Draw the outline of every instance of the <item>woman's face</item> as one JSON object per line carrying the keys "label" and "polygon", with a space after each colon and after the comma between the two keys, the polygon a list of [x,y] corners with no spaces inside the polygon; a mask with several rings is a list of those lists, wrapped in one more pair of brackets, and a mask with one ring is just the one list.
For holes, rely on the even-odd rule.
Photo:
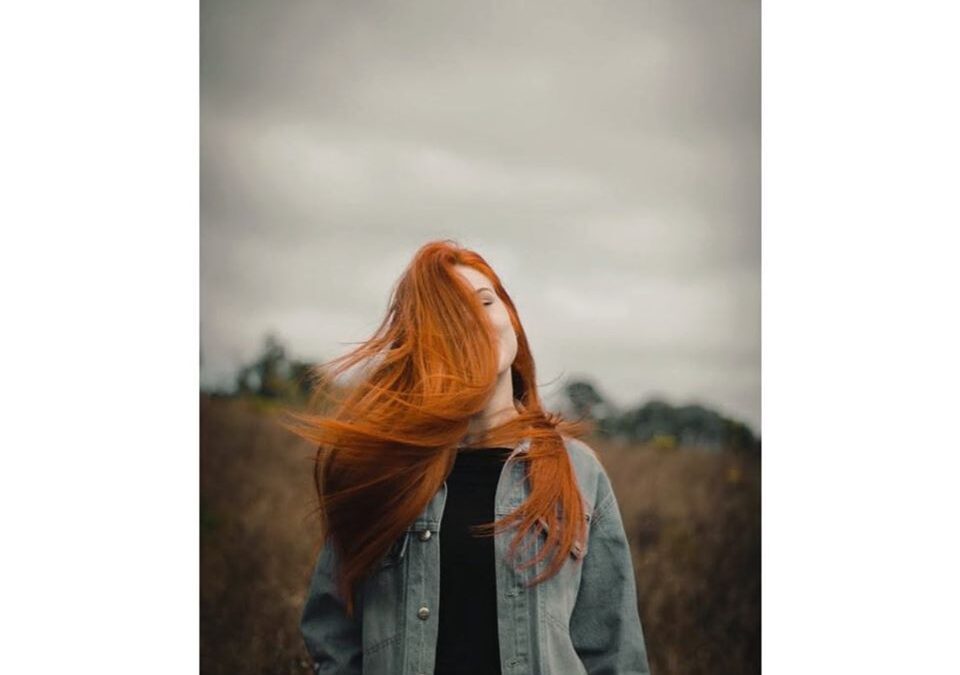
{"label": "woman's face", "polygon": [[463,265],[455,265],[455,269],[474,289],[487,312],[490,320],[499,338],[499,351],[498,374],[502,373],[510,367],[516,357],[517,349],[517,338],[506,307],[493,289],[493,285],[485,275],[471,267]]}

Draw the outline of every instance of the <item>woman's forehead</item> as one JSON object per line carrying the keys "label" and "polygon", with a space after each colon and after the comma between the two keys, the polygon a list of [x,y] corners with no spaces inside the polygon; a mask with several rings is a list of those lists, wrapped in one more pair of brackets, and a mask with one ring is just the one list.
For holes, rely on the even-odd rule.
{"label": "woman's forehead", "polygon": [[487,287],[493,290],[493,285],[490,279],[481,272],[471,267],[462,265],[454,265],[455,270],[468,280],[475,289],[482,287]]}

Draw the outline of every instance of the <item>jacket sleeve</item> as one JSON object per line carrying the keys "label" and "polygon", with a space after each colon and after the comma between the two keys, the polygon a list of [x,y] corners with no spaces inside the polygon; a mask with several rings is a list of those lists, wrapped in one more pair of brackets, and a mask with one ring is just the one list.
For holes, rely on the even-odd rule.
{"label": "jacket sleeve", "polygon": [[314,662],[313,667],[315,672],[324,675],[362,675],[362,615],[358,612],[354,618],[348,617],[344,605],[337,591],[333,573],[336,560],[333,545],[327,540],[321,550],[316,562],[300,622],[300,630],[307,650]]}
{"label": "jacket sleeve", "polygon": [[603,472],[600,477],[600,483],[588,541],[587,553],[582,560],[581,582],[570,622],[570,634],[575,649],[589,675],[646,675],[650,673],[643,632],[638,610],[636,584],[630,547],[625,532],[618,504],[607,474]]}

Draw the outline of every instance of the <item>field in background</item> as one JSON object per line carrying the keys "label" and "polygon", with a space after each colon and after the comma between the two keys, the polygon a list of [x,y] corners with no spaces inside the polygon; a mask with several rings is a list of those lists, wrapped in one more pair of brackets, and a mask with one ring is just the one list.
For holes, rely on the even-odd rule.
{"label": "field in background", "polygon": [[[760,672],[760,463],[757,457],[680,448],[607,446],[601,439],[584,438],[598,453],[613,482],[633,550],[640,609],[653,675],[745,674]],[[200,397],[200,488],[201,672],[205,675],[281,675],[312,672],[298,629],[299,615],[319,544],[312,479],[313,448],[274,425],[267,409],[253,401]]]}

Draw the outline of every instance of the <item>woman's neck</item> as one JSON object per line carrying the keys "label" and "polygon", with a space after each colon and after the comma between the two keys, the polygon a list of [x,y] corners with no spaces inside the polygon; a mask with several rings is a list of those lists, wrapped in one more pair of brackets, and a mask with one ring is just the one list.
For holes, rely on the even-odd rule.
{"label": "woman's neck", "polygon": [[502,425],[519,416],[519,412],[516,408],[514,403],[511,371],[508,367],[500,376],[493,394],[484,410],[470,419],[467,432],[463,442],[468,443],[474,442],[478,438],[488,429]]}

